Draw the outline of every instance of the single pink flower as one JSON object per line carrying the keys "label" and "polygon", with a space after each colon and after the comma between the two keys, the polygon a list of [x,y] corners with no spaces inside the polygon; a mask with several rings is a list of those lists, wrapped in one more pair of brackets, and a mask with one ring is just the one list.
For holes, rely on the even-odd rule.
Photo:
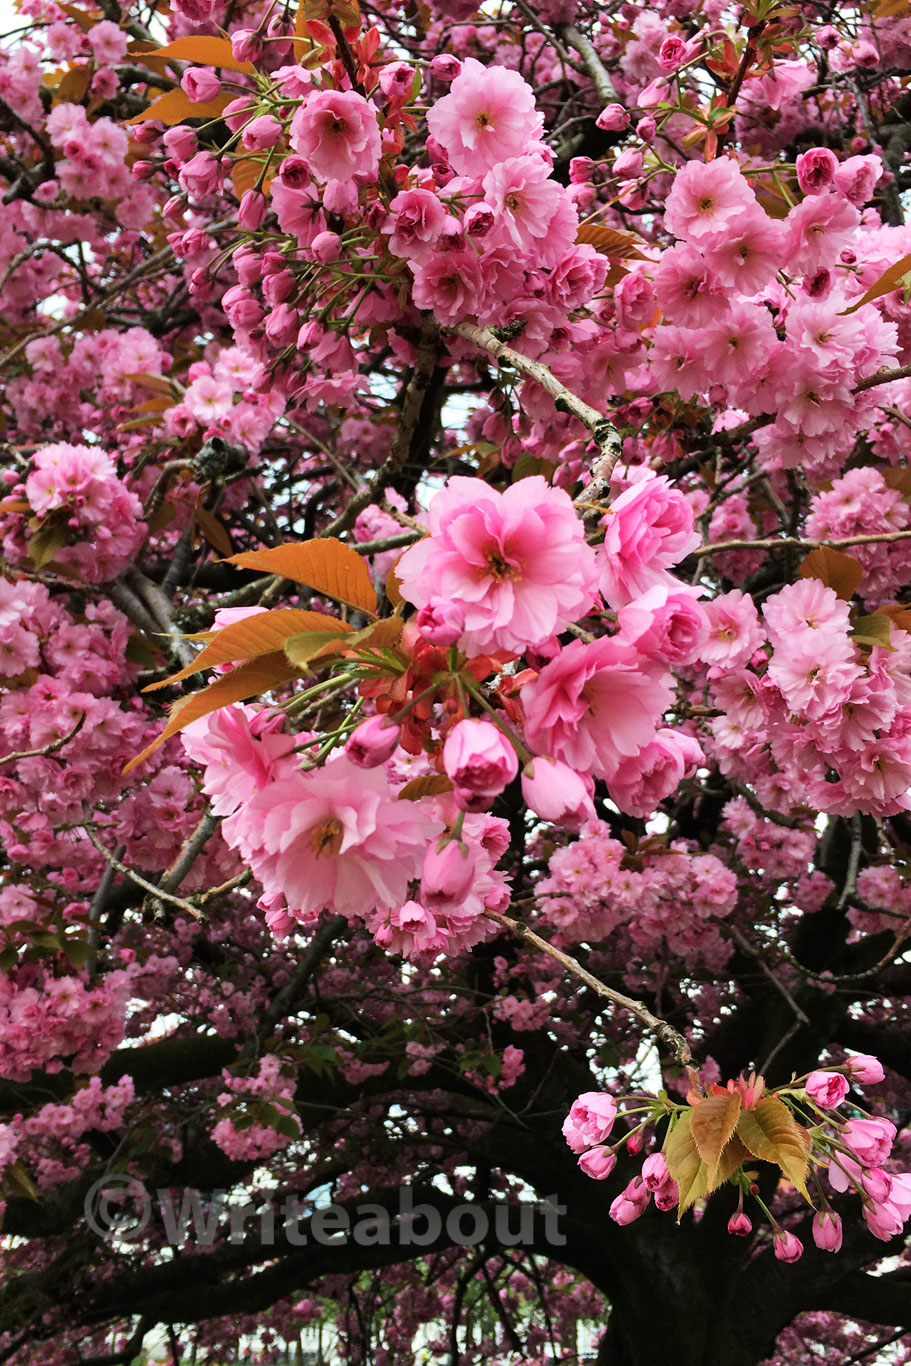
{"label": "single pink flower", "polygon": [[563,1135],[574,1153],[579,1153],[592,1146],[602,1144],[610,1134],[617,1116],[617,1106],[613,1096],[607,1093],[588,1092],[581,1095],[575,1100],[562,1126]]}
{"label": "single pink flower", "polygon": [[604,597],[613,608],[621,607],[658,585],[676,589],[680,584],[667,571],[699,545],[702,537],[695,531],[692,507],[666,476],[649,473],[646,477],[631,485],[612,502],[604,519],[605,539],[599,553],[600,585]]}
{"label": "single pink flower", "polygon": [[849,1089],[847,1080],[840,1073],[817,1070],[811,1072],[805,1084],[805,1088],[809,1096],[822,1108],[833,1108],[842,1103]]}
{"label": "single pink flower", "polygon": [[344,748],[348,757],[357,767],[367,769],[379,766],[391,757],[398,745],[401,728],[384,715],[375,715],[360,723],[347,739]]}
{"label": "single pink flower", "polygon": [[500,650],[519,652],[549,638],[586,613],[595,598],[595,553],[586,545],[583,526],[564,490],[549,487],[541,475],[522,479],[501,493],[479,479],[456,476],[432,499],[427,517],[431,536],[408,549],[396,565],[403,596],[420,608],[434,599],[444,598],[464,609],[466,625],[459,642],[471,654]]}
{"label": "single pink flower", "polygon": [[282,892],[292,913],[309,920],[326,908],[351,916],[364,916],[376,909],[403,905],[410,881],[419,877],[427,842],[442,832],[442,823],[429,817],[421,802],[398,802],[390,790],[383,768],[366,770],[355,767],[344,754],[319,769],[285,776],[263,788],[221,826],[226,838],[248,863],[268,894]]}
{"label": "single pink flower", "polygon": [[596,1180],[604,1180],[610,1175],[616,1164],[616,1154],[608,1146],[598,1145],[581,1154],[579,1158],[579,1166],[585,1174]]}
{"label": "single pink flower", "polygon": [[457,804],[461,810],[478,812],[486,810],[494,799],[515,777],[518,771],[518,761],[515,750],[506,737],[492,722],[479,719],[468,719],[458,722],[448,735],[443,748],[443,761],[447,775],[452,780]]}
{"label": "single pink flower", "polygon": [[577,771],[611,779],[624,759],[633,757],[653,739],[662,714],[674,695],[670,674],[625,642],[614,636],[587,643],[574,639],[521,691],[526,717],[526,741],[535,754],[555,756]]}
{"label": "single pink flower", "polygon": [[289,138],[292,148],[304,158],[311,172],[320,180],[348,180],[356,174],[371,180],[376,178],[381,148],[381,137],[375,109],[363,96],[353,91],[322,90],[309,96],[295,114],[291,122]]}
{"label": "single pink flower", "polygon": [[795,1235],[786,1230],[778,1228],[774,1237],[774,1254],[777,1259],[786,1263],[793,1263],[799,1260],[803,1253],[803,1245]]}
{"label": "single pink flower", "polygon": [[524,801],[531,811],[550,823],[573,832],[578,831],[585,822],[596,818],[592,799],[593,783],[554,758],[542,757],[530,762],[523,771],[521,782]]}
{"label": "single pink flower", "polygon": [[846,1124],[842,1134],[843,1140],[861,1163],[867,1166],[878,1166],[888,1159],[896,1133],[895,1127],[890,1121],[883,1119],[852,1119]]}
{"label": "single pink flower", "polygon": [[702,248],[724,238],[729,230],[730,220],[738,211],[753,207],[756,202],[754,192],[736,162],[725,156],[711,162],[689,161],[676,174],[665,205],[665,227],[675,236]]}
{"label": "single pink flower", "polygon": [[639,1177],[635,1177],[612,1203],[609,1210],[609,1216],[612,1220],[620,1225],[626,1225],[638,1219],[644,1212],[651,1198],[651,1193],[648,1188]]}
{"label": "single pink flower", "polygon": [[433,312],[444,325],[451,325],[479,314],[484,293],[484,282],[477,254],[471,249],[435,251],[428,255],[412,256],[410,263],[414,277],[412,296],[415,307]]}
{"label": "single pink flower", "polygon": [[[543,265],[555,261],[573,246],[578,228],[577,214],[568,202],[564,188],[551,178],[550,167],[538,156],[511,157],[495,166],[483,178],[485,201],[494,210],[496,217],[493,242],[497,245],[508,243],[521,253],[544,254]],[[561,208],[568,208],[568,212],[560,213]]]}
{"label": "single pink flower", "polygon": [[427,126],[433,138],[445,149],[451,166],[459,175],[480,177],[500,162],[527,152],[537,139],[543,126],[543,115],[537,113],[533,91],[518,72],[496,65],[486,66],[472,58],[466,58],[447,95],[432,106],[427,115]]}
{"label": "single pink flower", "polygon": [[796,161],[796,168],[799,188],[804,195],[817,194],[831,184],[839,164],[836,156],[830,149],[823,147],[814,147],[798,155]]}
{"label": "single pink flower", "polygon": [[865,1085],[876,1084],[884,1080],[885,1073],[882,1064],[872,1055],[856,1054],[847,1059],[845,1066],[853,1079]]}
{"label": "single pink flower", "polygon": [[834,1253],[840,1250],[842,1243],[842,1222],[840,1216],[829,1208],[815,1214],[812,1225],[812,1233],[815,1245],[822,1250],[826,1250]]}

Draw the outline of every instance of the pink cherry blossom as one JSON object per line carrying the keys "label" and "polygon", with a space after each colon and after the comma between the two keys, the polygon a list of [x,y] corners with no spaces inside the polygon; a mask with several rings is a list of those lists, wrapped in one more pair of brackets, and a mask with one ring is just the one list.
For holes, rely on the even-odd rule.
{"label": "pink cherry blossom", "polygon": [[661,713],[673,697],[669,674],[616,636],[587,643],[574,639],[521,691],[526,717],[526,739],[535,754],[555,756],[577,771],[588,771],[611,780],[623,759],[635,757],[654,737]]}
{"label": "pink cherry blossom", "polygon": [[617,1114],[617,1104],[609,1093],[588,1092],[581,1095],[574,1101],[569,1114],[563,1122],[562,1132],[573,1153],[579,1153],[592,1146],[602,1144],[612,1130]]}
{"label": "pink cherry blossom", "polygon": [[354,91],[321,90],[308,96],[292,118],[289,138],[292,148],[304,159],[312,173],[320,180],[345,180],[356,175],[373,180],[377,173],[381,146],[380,133],[375,110],[363,96]]}
{"label": "pink cherry blossom", "polygon": [[465,627],[459,642],[470,654],[501,649],[519,651],[562,630],[592,604],[595,590],[594,552],[585,544],[583,527],[565,491],[548,487],[539,475],[522,480],[500,493],[478,480],[456,476],[432,500],[428,515],[431,537],[406,550],[396,568],[403,596],[420,608],[434,598],[445,598],[465,610]]}
{"label": "pink cherry blossom", "polygon": [[726,236],[730,222],[738,211],[753,207],[756,201],[753,191],[736,162],[726,157],[721,157],[711,162],[689,161],[676,175],[665,205],[665,227],[675,236],[700,247],[711,245]]}
{"label": "pink cherry blossom", "polygon": [[824,1108],[832,1108],[839,1105],[844,1099],[848,1091],[848,1084],[844,1076],[839,1073],[822,1071],[812,1071],[805,1084],[805,1088],[809,1096],[820,1106]]}
{"label": "pink cherry blossom", "polygon": [[445,149],[452,167],[459,175],[482,176],[498,163],[526,152],[541,130],[543,119],[536,109],[533,92],[518,73],[503,66],[485,66],[469,56],[464,62],[447,95],[436,103],[428,113],[427,124],[432,135]]}

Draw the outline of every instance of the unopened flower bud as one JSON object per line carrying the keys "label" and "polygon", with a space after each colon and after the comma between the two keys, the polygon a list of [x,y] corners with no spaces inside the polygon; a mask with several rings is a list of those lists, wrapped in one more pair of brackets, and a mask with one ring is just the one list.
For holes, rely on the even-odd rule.
{"label": "unopened flower bud", "polygon": [[351,733],[345,744],[345,751],[349,759],[357,766],[363,768],[372,768],[381,765],[392,755],[399,742],[400,728],[385,715],[376,715],[365,720]]}

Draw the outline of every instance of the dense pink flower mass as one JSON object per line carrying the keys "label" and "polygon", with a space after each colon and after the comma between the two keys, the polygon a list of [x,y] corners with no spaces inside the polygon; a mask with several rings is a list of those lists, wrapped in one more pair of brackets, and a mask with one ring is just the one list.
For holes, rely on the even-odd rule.
{"label": "dense pink flower mass", "polygon": [[501,493],[479,481],[456,476],[432,500],[428,515],[430,537],[405,552],[396,568],[403,596],[420,608],[437,596],[462,607],[466,622],[460,637],[461,648],[473,653],[502,650],[518,652],[561,631],[593,604],[596,584],[594,554],[584,541],[584,529],[564,491],[548,487],[540,476],[523,480]]}
{"label": "dense pink flower mass", "polygon": [[[911,17],[892,0],[823,6],[686,0],[518,0],[270,6],[184,0],[169,6],[17,0],[18,22],[0,43],[0,1298],[0,1361],[17,1366],[144,1360],[164,1332],[175,1362],[278,1361],[311,1329],[342,1366],[486,1366],[525,1366],[569,1353],[707,1365],[811,1366],[902,1356],[911,1197],[911,983],[911,339],[908,100]],[[359,1200],[392,1216],[394,1260],[356,1226]]]}

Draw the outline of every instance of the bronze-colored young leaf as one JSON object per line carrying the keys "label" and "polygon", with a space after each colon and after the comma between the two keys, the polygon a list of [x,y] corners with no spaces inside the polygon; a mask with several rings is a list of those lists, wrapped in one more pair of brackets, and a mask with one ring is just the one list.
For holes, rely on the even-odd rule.
{"label": "bronze-colored young leaf", "polygon": [[142,762],[168,739],[192,722],[231,703],[245,701],[299,676],[300,670],[290,663],[282,651],[276,651],[238,666],[205,688],[173,704],[167,724],[155,740],[124,766],[123,773],[128,773]]}
{"label": "bronze-colored young leaf", "polygon": [[718,1170],[723,1150],[735,1131],[741,1108],[740,1092],[726,1093],[708,1096],[693,1108],[691,1126],[693,1140],[700,1156],[708,1168],[707,1179],[708,1188],[713,1189],[717,1183]]}
{"label": "bronze-colored young leaf", "polygon": [[862,297],[840,313],[839,317],[852,314],[868,303],[881,298],[908,283],[911,278],[911,254],[904,256],[887,268],[883,273],[867,290]]}
{"label": "bronze-colored young leaf", "polygon": [[169,127],[190,118],[207,119],[219,117],[231,101],[231,96],[226,93],[216,96],[213,100],[204,102],[192,102],[184,91],[180,87],[167,91],[152,102],[146,110],[125,121],[127,126],[152,119],[159,119]]}
{"label": "bronze-colored young leaf", "polygon": [[3,1177],[4,1181],[15,1195],[34,1201],[38,1201],[38,1190],[24,1165],[19,1161],[15,1161],[4,1170]]}
{"label": "bronze-colored young leaf", "polygon": [[584,223],[579,226],[576,238],[577,244],[590,244],[599,252],[615,260],[632,259],[644,259],[640,247],[643,241],[635,235],[594,223]]}
{"label": "bronze-colored young leaf", "polygon": [[893,622],[892,616],[884,612],[878,612],[874,614],[857,616],[852,622],[851,627],[852,640],[859,645],[880,646],[891,650],[891,629]]}
{"label": "bronze-colored young leaf", "polygon": [[801,562],[798,568],[799,575],[804,578],[815,577],[833,589],[838,597],[846,601],[850,601],[857,589],[863,576],[863,566],[854,558],[830,547],[818,547],[810,552]]}
{"label": "bronze-colored young leaf", "polygon": [[709,1194],[729,1180],[734,1171],[751,1155],[735,1132],[723,1149],[717,1168],[714,1174],[714,1182],[708,1184],[706,1193]]}
{"label": "bronze-colored young leaf", "polygon": [[221,555],[229,557],[233,550],[230,537],[224,525],[206,509],[197,506],[194,510],[194,517],[205,539]]}
{"label": "bronze-colored young leaf", "polygon": [[778,1165],[795,1188],[809,1201],[806,1179],[811,1141],[808,1132],[797,1123],[788,1107],[778,1097],[766,1096],[755,1108],[742,1110],[737,1125],[737,1135],[751,1154],[755,1157]]}
{"label": "bronze-colored young leaf", "polygon": [[284,648],[288,658],[302,667],[309,667],[315,660],[342,653],[356,648],[385,647],[395,643],[402,629],[403,623],[401,618],[393,617],[376,621],[357,631],[353,631],[344,623],[338,623],[348,634],[341,633],[336,629],[306,632],[295,636],[285,642]]}
{"label": "bronze-colored young leaf", "polygon": [[452,781],[444,774],[431,774],[413,779],[404,786],[398,794],[398,800],[416,801],[424,797],[440,795],[452,789]]}
{"label": "bronze-colored young leaf", "polygon": [[685,1111],[674,1127],[665,1138],[663,1151],[670,1175],[677,1182],[679,1195],[678,1212],[678,1222],[683,1213],[698,1199],[706,1194],[708,1169],[699,1154],[692,1132],[693,1109]]}
{"label": "bronze-colored young leaf", "polygon": [[203,670],[230,663],[238,663],[282,650],[287,640],[303,632],[327,628],[332,636],[351,631],[351,627],[324,614],[300,609],[276,609],[236,621],[216,632],[210,638],[210,642],[189,665],[165,679],[149,685],[144,691],[154,691],[179,682]]}
{"label": "bronze-colored young leaf", "polygon": [[189,35],[156,49],[153,55],[159,59],[166,58],[177,59],[249,74],[254,71],[252,63],[235,59],[230,41],[226,39],[207,35]]}
{"label": "bronze-colored young leaf", "polygon": [[309,586],[315,591],[372,615],[376,610],[376,597],[365,562],[355,551],[336,539],[327,537],[299,543],[288,543],[271,549],[244,553],[230,557],[229,562],[240,567],[278,575]]}

